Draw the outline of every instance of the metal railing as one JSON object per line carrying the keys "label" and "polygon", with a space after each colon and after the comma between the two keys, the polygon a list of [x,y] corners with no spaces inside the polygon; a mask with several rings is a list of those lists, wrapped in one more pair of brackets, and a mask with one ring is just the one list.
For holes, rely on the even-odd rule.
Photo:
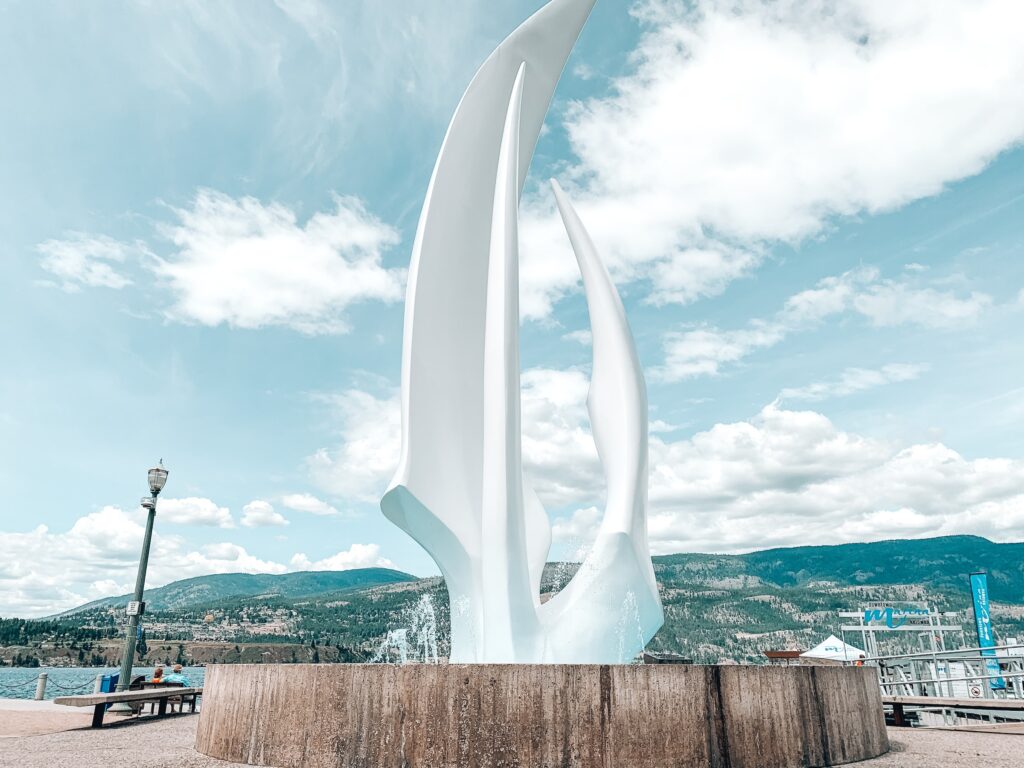
{"label": "metal railing", "polygon": [[[884,695],[900,694],[911,696],[925,696],[959,698],[1009,698],[1024,699],[1024,656],[1006,652],[1013,650],[1020,651],[1021,645],[1001,645],[989,648],[975,647],[873,656],[864,661],[876,668],[880,687]],[[996,680],[1002,680],[1005,686],[994,689],[991,683]],[[992,668],[992,662],[1000,664],[998,673]],[[984,655],[991,650],[994,655]]]}
{"label": "metal railing", "polygon": [[915,679],[910,679],[892,682],[879,681],[882,688],[900,686],[900,685],[954,682],[969,682],[998,679],[1017,678],[1024,678],[1024,672],[1019,673],[1002,673],[998,675],[993,674],[985,675],[972,675],[956,677],[945,677],[936,678],[932,677]]}
{"label": "metal railing", "polygon": [[[986,647],[964,647],[951,650],[927,651],[922,651],[904,654],[885,655],[871,656],[870,661],[917,658],[931,658],[936,654],[942,657],[953,656],[964,653],[971,654],[975,658],[979,657],[981,652],[989,650],[995,651],[1015,649],[1024,652],[1024,646],[1017,644],[1013,645],[1001,645]],[[998,658],[1011,659],[1018,659],[1024,662],[1024,655],[1004,654]]]}

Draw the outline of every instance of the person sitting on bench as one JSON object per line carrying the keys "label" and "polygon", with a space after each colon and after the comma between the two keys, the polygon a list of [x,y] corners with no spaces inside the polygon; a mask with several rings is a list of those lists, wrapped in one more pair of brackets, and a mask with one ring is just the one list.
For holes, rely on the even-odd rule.
{"label": "person sitting on bench", "polygon": [[190,687],[190,683],[187,677],[182,673],[182,664],[175,664],[172,673],[168,674],[163,677],[163,682],[168,683],[179,684],[185,687]]}
{"label": "person sitting on bench", "polygon": [[[172,673],[164,676],[163,682],[172,685],[179,685],[185,687],[190,687],[190,683],[187,677],[182,673],[182,664],[175,664]],[[167,700],[173,713],[177,707],[183,712],[183,702],[181,698],[177,698]]]}

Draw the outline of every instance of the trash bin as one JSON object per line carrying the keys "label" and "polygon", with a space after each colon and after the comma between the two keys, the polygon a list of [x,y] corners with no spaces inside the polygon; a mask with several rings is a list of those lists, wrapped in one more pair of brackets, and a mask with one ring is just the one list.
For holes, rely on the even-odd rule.
{"label": "trash bin", "polygon": [[[103,675],[101,680],[100,691],[102,693],[112,693],[116,691],[116,687],[119,680],[119,673],[113,673],[115,674]],[[107,703],[105,710],[109,710],[112,705]]]}

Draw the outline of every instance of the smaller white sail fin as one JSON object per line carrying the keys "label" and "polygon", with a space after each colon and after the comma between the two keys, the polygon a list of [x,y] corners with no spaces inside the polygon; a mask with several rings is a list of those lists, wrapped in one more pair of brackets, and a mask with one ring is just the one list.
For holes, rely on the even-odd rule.
{"label": "smaller white sail fin", "polygon": [[[607,270],[576,211],[557,182],[552,180],[554,195],[582,274],[592,331],[593,365],[588,406],[592,428],[607,483],[606,508],[595,544],[576,575],[558,595],[540,608],[547,632],[549,660],[560,662],[582,657],[593,663],[622,663],[630,660],[657,631],[664,619],[650,557],[646,529],[647,481],[647,410],[646,387],[624,308]],[[586,628],[598,631],[602,616],[619,616],[622,622],[616,642],[582,631]]]}

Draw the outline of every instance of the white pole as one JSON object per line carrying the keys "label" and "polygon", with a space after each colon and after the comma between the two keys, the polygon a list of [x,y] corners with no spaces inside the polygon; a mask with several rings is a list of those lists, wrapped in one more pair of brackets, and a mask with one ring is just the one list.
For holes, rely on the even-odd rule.
{"label": "white pole", "polygon": [[95,694],[100,694],[102,686],[103,674],[101,673],[96,675],[93,692]]}
{"label": "white pole", "polygon": [[43,672],[39,674],[37,681],[37,686],[35,696],[35,700],[43,700],[45,697],[45,692],[47,684],[48,674],[49,673]]}

